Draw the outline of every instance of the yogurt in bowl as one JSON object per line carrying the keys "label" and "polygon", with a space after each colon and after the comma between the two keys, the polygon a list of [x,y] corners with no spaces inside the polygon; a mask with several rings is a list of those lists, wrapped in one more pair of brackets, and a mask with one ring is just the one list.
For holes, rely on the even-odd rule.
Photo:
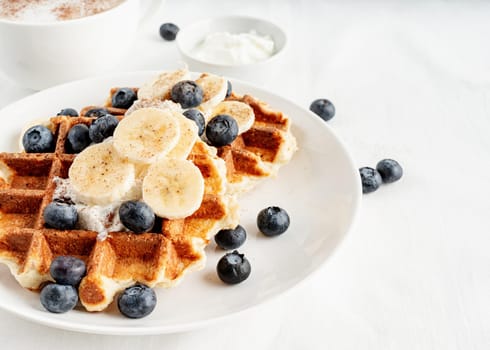
{"label": "yogurt in bowl", "polygon": [[193,71],[207,71],[221,75],[229,76],[249,80],[261,80],[269,73],[277,69],[277,60],[281,57],[286,45],[287,40],[286,33],[278,26],[266,20],[251,17],[237,16],[229,16],[203,20],[184,27],[177,36],[177,45],[183,58]]}

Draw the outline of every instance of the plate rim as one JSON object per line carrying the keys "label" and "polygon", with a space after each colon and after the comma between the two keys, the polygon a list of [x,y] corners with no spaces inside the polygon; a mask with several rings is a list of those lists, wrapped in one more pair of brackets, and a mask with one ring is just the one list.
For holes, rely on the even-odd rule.
{"label": "plate rim", "polygon": [[[353,211],[344,233],[339,237],[330,254],[305,276],[293,282],[287,287],[273,294],[266,296],[259,302],[239,310],[235,310],[223,315],[215,316],[207,319],[176,323],[171,325],[155,326],[144,325],[135,327],[101,326],[86,324],[81,324],[77,322],[63,319],[57,320],[50,317],[44,317],[38,314],[30,315],[17,310],[13,307],[0,302],[0,309],[15,315],[24,320],[50,327],[89,334],[138,336],[139,335],[150,335],[178,333],[206,327],[247,312],[251,312],[292,291],[315,276],[327,263],[338,250],[349,234],[354,228],[358,220],[360,210],[362,193],[360,180],[356,187],[352,205]],[[145,75],[157,75],[164,70],[137,70],[135,71],[122,71],[93,76],[56,85],[30,94],[8,104],[0,109],[0,115],[18,108],[34,96],[48,94],[52,91],[61,90],[74,86],[102,80],[115,80],[125,78],[137,77]],[[319,127],[325,128],[336,143],[340,146],[349,165],[353,170],[357,169],[353,158],[342,138],[335,132],[333,128],[305,107],[286,97],[250,82],[225,76],[229,80],[251,88],[265,94],[271,95],[276,99],[284,101],[303,111],[312,118]],[[189,72],[194,76],[201,73]]]}

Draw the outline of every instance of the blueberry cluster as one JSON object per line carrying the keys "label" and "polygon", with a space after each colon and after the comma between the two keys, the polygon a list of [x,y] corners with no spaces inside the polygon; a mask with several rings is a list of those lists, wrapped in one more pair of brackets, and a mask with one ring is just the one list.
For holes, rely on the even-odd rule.
{"label": "blueberry cluster", "polygon": [[[47,311],[54,313],[64,313],[73,309],[76,305],[78,301],[78,287],[82,279],[86,274],[87,270],[85,262],[78,258],[71,256],[58,256],[52,262],[50,268],[50,273],[55,282],[47,285],[43,288],[40,294],[40,302]],[[156,305],[156,293],[150,288],[141,284],[137,284],[128,288],[118,296],[118,308],[123,315],[130,318],[140,318],[146,316],[152,312]]]}
{"label": "blueberry cluster", "polygon": [[363,167],[359,169],[361,180],[363,192],[365,194],[370,193],[376,191],[380,187],[382,183],[390,183],[398,181],[402,177],[403,173],[403,169],[398,162],[392,159],[383,159],[377,163],[376,169],[369,167]]}
{"label": "blueberry cluster", "polygon": [[[225,254],[218,262],[217,267],[217,273],[219,278],[226,284],[237,284],[242,282],[248,278],[251,272],[251,266],[249,261],[244,255],[239,253],[236,248],[242,246],[246,239],[246,231],[240,224],[234,229],[227,229],[219,231],[215,236],[215,241],[218,246],[225,250],[234,250],[233,252]],[[290,220],[288,213],[282,208],[275,206],[271,206],[260,211],[257,216],[257,226],[260,232],[266,236],[270,237],[277,236],[283,233],[289,228]]]}

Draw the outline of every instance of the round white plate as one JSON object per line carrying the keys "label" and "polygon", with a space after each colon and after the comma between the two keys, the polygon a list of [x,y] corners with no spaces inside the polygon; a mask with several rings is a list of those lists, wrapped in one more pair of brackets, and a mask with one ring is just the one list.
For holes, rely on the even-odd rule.
{"label": "round white plate", "polygon": [[[215,271],[217,262],[224,253],[212,241],[207,248],[207,261],[205,269],[187,275],[180,285],[172,289],[157,289],[158,302],[154,312],[145,318],[137,320],[128,319],[119,314],[115,303],[105,312],[91,313],[78,309],[62,314],[53,314],[44,310],[39,301],[39,294],[23,289],[10,274],[6,266],[0,266],[0,307],[19,316],[42,324],[65,329],[92,333],[129,335],[179,332],[203,326],[261,304],[288,290],[310,275],[326,261],[352,226],[358,211],[361,196],[360,181],[357,169],[343,144],[325,122],[307,110],[272,93],[242,82],[232,80],[234,91],[240,94],[248,93],[268,103],[274,108],[285,112],[292,120],[292,131],[298,140],[299,149],[289,164],[280,169],[278,178],[265,180],[251,192],[240,198],[241,214],[241,223],[248,232],[248,240],[238,250],[246,255],[252,266],[251,276],[244,282],[234,286],[224,285],[218,278]],[[93,78],[66,84],[45,90],[18,101],[1,110],[2,134],[0,141],[0,151],[17,152],[19,134],[23,126],[33,119],[53,116],[62,108],[71,107],[79,110],[86,105],[103,104],[111,87],[139,86],[159,72],[134,72]],[[286,234],[269,239],[258,232],[255,221],[257,213],[262,209],[272,205],[281,206],[287,210],[291,219],[291,224]]]}

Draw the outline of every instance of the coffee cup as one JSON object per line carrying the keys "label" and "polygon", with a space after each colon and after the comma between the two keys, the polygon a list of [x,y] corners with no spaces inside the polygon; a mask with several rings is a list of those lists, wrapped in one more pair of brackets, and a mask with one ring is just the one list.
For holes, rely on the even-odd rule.
{"label": "coffee cup", "polygon": [[65,82],[82,78],[102,73],[116,66],[118,62],[127,52],[137,32],[138,27],[143,20],[160,7],[162,0],[124,0],[115,7],[99,13],[81,18],[46,22],[9,19],[0,18],[0,69],[7,76],[22,86],[36,90],[42,89]]}

